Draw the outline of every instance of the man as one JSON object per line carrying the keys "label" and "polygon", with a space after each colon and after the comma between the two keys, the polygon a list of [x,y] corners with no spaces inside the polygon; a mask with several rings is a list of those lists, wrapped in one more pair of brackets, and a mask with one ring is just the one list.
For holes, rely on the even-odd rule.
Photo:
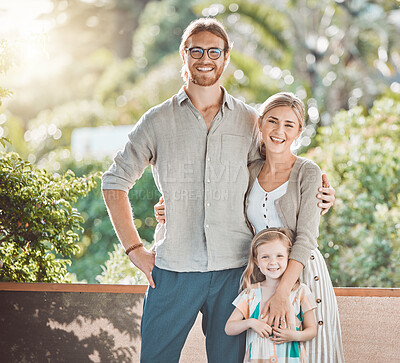
{"label": "man", "polygon": [[[244,220],[243,202],[248,183],[247,164],[258,157],[257,130],[257,111],[229,95],[219,84],[220,77],[229,60],[231,45],[223,26],[213,18],[197,20],[189,25],[182,37],[180,52],[183,62],[182,74],[186,82],[177,95],[148,111],[135,126],[123,151],[117,154],[113,164],[103,177],[103,194],[116,232],[132,263],[144,272],[151,286],[146,293],[141,327],[142,339],[141,362],[178,362],[182,347],[199,311],[203,314],[203,331],[206,336],[207,357],[209,362],[242,362],[244,353],[244,336],[226,336],[224,326],[233,309],[231,303],[237,295],[240,277],[248,257],[248,247],[252,236]],[[165,198],[166,223],[157,229],[155,239],[155,253],[144,249],[134,224],[127,193],[149,164],[151,164],[156,185]]]}

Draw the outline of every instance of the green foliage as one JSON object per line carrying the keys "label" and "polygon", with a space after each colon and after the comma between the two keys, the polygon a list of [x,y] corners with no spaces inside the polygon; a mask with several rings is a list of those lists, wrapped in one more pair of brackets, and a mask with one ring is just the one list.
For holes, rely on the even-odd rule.
{"label": "green foliage", "polygon": [[149,109],[171,97],[176,93],[182,85],[182,80],[180,76],[181,61],[178,53],[165,57],[159,65],[137,79],[135,84],[130,87],[125,93],[127,94],[126,98],[127,102],[125,106],[120,108],[121,115],[120,120],[127,119],[132,123],[132,120],[137,120]]}
{"label": "green foliage", "polygon": [[341,112],[334,118],[334,126],[322,128],[317,143],[322,146],[309,151],[307,156],[317,162],[323,170],[327,171],[330,182],[336,189],[336,205],[322,220],[320,242],[321,249],[325,254],[333,281],[336,286],[367,286],[400,287],[400,131],[398,122],[400,115],[400,105],[391,98],[384,98],[376,102],[368,114],[364,116],[364,110],[360,107]]}
{"label": "green foliage", "polygon": [[95,176],[76,178],[70,170],[61,176],[55,176],[43,170],[38,169],[15,153],[2,153],[0,163],[0,259],[1,263],[0,278],[3,281],[32,282],[68,282],[66,266],[70,263],[69,258],[78,251],[77,241],[79,237],[77,233],[83,229],[81,225],[83,220],[76,208],[71,205],[87,194],[89,190],[96,186]]}
{"label": "green foliage", "polygon": [[196,0],[165,0],[163,1],[151,1],[147,4],[145,9],[140,18],[140,24],[134,35],[133,50],[134,59],[138,59],[140,68],[145,68],[149,69],[159,62],[162,58],[171,54],[178,54],[178,50],[182,34],[187,25],[196,18],[191,8]]}
{"label": "green foliage", "polygon": [[[282,85],[276,80],[271,80],[265,73],[260,63],[255,59],[245,55],[233,49],[231,52],[230,59],[235,68],[243,72],[243,76],[239,78],[236,76],[232,67],[228,67],[223,76],[223,85],[230,93],[259,104],[263,103],[266,99],[266,95],[271,95],[282,90]],[[296,88],[292,87],[286,87],[286,90],[294,92]]]}
{"label": "green foliage", "polygon": [[108,253],[109,258],[102,267],[102,273],[96,277],[96,280],[102,284],[128,284],[132,285],[137,284],[145,285],[148,284],[147,280],[143,272],[134,266],[126,255],[122,245],[116,244],[113,251]]}
{"label": "green foliage", "polygon": [[139,74],[139,71],[134,60],[130,58],[122,60],[116,59],[107,68],[103,73],[96,85],[94,97],[104,104],[108,103],[111,107],[115,107],[115,101],[117,97],[133,84],[134,84],[135,80]]}

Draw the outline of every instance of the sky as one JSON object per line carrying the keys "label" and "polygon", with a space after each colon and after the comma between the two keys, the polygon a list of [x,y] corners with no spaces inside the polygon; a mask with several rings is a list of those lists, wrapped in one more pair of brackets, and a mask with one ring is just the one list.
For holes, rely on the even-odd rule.
{"label": "sky", "polygon": [[[52,66],[50,62],[47,47],[48,38],[47,34],[50,29],[56,25],[55,19],[47,20],[40,19],[40,15],[48,13],[52,11],[54,7],[53,3],[49,0],[0,0],[0,39],[6,39],[13,59],[15,63],[7,73],[2,82],[4,86],[13,89],[17,89],[23,87],[33,79],[46,77],[50,74]],[[68,1],[61,1],[58,6],[66,6],[68,5]]]}
{"label": "sky", "polygon": [[45,21],[41,21],[36,19],[40,14],[49,12],[53,10],[53,3],[48,0],[0,0],[0,36],[5,37],[24,37],[39,33],[44,33],[48,31],[51,24]]}

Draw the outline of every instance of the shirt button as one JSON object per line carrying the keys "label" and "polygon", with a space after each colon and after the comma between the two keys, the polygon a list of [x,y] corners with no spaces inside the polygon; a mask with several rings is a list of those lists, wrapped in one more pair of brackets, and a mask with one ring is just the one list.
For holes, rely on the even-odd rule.
{"label": "shirt button", "polygon": [[317,299],[316,300],[317,303],[321,303],[322,300],[319,298]]}
{"label": "shirt button", "polygon": [[323,321],[319,321],[318,324],[318,325],[322,326],[323,325]]}
{"label": "shirt button", "polygon": [[210,179],[207,179],[207,183],[210,183]]}
{"label": "shirt button", "polygon": [[276,358],[275,357],[271,357],[271,362],[277,362]]}
{"label": "shirt button", "polygon": [[196,117],[200,120],[201,118],[201,116]]}
{"label": "shirt button", "polygon": [[310,259],[313,260],[315,259],[314,255],[311,255]]}
{"label": "shirt button", "polygon": [[205,204],[207,205],[208,208],[210,205],[210,203]]}
{"label": "shirt button", "polygon": [[209,162],[212,160],[208,157],[207,160]]}
{"label": "shirt button", "polygon": [[207,223],[205,227],[208,228],[209,228],[209,225]]}
{"label": "shirt button", "polygon": [[318,275],[317,277],[316,275],[314,278],[315,281],[318,281],[319,279]]}

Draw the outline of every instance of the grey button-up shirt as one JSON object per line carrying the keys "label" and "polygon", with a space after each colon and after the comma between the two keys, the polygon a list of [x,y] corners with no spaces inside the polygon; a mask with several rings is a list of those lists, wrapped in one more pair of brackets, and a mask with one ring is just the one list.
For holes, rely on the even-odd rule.
{"label": "grey button-up shirt", "polygon": [[248,163],[258,158],[258,142],[257,113],[254,109],[230,95],[224,90],[223,104],[208,130],[200,112],[194,107],[183,88],[176,95],[145,113],[129,135],[129,140],[122,151],[117,154],[109,170],[103,174],[102,189],[115,189],[128,191],[142,174],[146,166],[151,165],[156,185],[165,198],[166,223],[157,227],[155,235],[156,267],[179,272],[224,270],[244,266],[247,262],[252,235],[246,224],[244,213],[244,199],[249,180]]}

